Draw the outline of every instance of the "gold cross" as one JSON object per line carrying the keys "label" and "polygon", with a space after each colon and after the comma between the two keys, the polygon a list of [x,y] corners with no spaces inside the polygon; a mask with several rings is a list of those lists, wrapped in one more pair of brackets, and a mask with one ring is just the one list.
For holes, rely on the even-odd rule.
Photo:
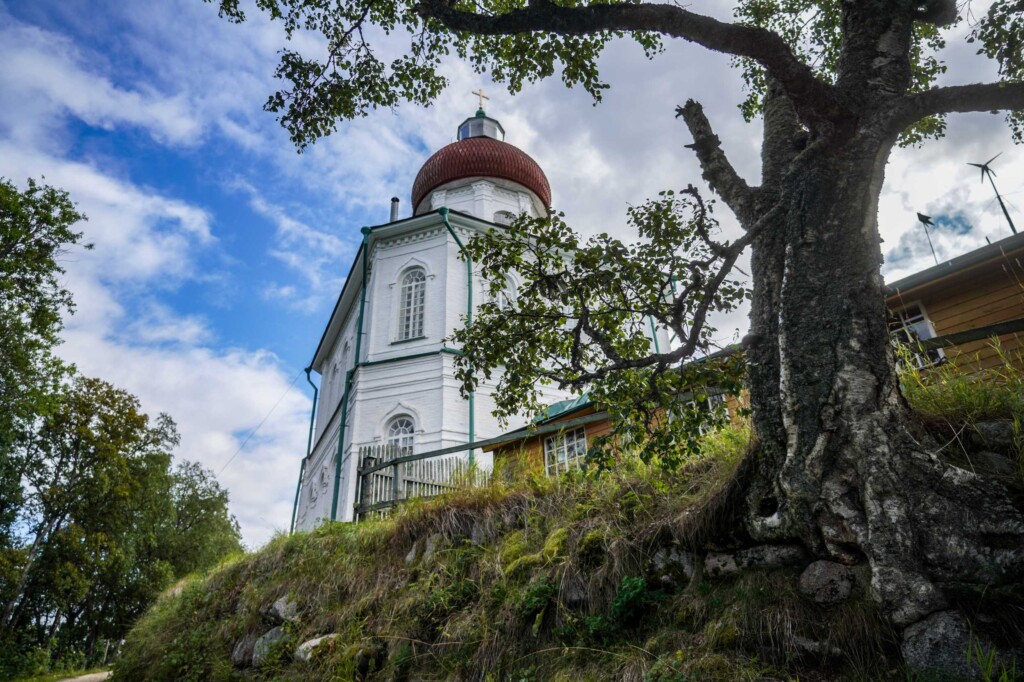
{"label": "gold cross", "polygon": [[482,111],[484,104],[484,100],[489,100],[490,98],[484,94],[482,88],[475,91],[474,90],[471,94],[478,96],[479,100],[479,107]]}

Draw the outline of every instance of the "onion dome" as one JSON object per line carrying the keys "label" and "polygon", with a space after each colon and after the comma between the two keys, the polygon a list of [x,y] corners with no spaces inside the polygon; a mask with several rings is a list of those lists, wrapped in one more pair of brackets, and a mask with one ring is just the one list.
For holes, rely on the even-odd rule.
{"label": "onion dome", "polygon": [[503,141],[504,130],[499,122],[489,117],[481,109],[459,126],[457,141],[442,148],[428,159],[417,174],[412,189],[412,207],[415,212],[420,203],[434,190],[450,182],[473,177],[498,178],[517,183],[534,193],[546,207],[550,207],[551,193],[549,182],[539,165],[525,152]]}

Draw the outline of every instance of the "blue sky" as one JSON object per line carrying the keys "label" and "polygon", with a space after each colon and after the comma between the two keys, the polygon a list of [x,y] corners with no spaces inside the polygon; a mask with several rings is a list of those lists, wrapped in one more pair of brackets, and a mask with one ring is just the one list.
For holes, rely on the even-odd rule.
{"label": "blue sky", "polygon": [[[310,404],[304,378],[291,382],[310,359],[356,249],[360,226],[386,221],[390,196],[400,196],[406,216],[412,179],[428,154],[452,140],[456,125],[476,108],[470,91],[482,86],[493,96],[487,108],[508,130],[508,140],[534,156],[549,175],[557,206],[584,232],[624,233],[625,207],[663,190],[699,182],[699,169],[684,145],[691,142],[673,110],[690,96],[701,101],[741,174],[756,183],[760,126],[744,124],[735,105],[741,99],[740,80],[724,57],[674,43],[651,65],[634,44],[612,44],[601,64],[611,88],[603,104],[594,108],[584,92],[565,90],[557,80],[530,86],[515,98],[457,61],[445,65],[451,86],[431,109],[404,107],[351,122],[300,156],[262,104],[276,88],[273,73],[284,32],[254,11],[240,27],[218,19],[215,7],[197,0],[41,0],[0,4],[0,174],[20,184],[31,176],[68,189],[90,219],[83,228],[96,250],[67,254],[68,282],[79,308],[68,324],[61,353],[87,374],[103,377],[139,395],[147,411],[171,413],[184,435],[179,457],[199,460],[221,475],[249,545],[257,545],[288,524],[298,464],[304,452]],[[935,248],[944,259],[1007,235],[1001,213],[966,162],[1006,152],[996,163],[998,183],[1012,201],[1024,201],[1024,158],[997,117],[978,115],[953,120],[946,140],[893,155],[879,207],[890,276],[906,275],[932,262],[914,213],[936,216]],[[955,40],[948,83],[991,78],[992,68]],[[717,321],[723,343],[745,327],[745,312]],[[315,52],[318,39],[299,35],[291,47]],[[224,465],[265,417],[264,423],[226,469]],[[707,10],[727,18],[729,5],[711,2]],[[718,216],[728,234],[736,225],[724,211]]]}

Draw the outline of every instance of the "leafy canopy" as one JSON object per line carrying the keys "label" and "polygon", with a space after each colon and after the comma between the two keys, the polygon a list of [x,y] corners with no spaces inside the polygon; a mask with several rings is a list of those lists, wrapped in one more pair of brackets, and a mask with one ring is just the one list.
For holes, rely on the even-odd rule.
{"label": "leafy canopy", "polygon": [[47,652],[54,637],[59,651],[84,651],[94,663],[102,657],[101,640],[115,642],[172,581],[194,571],[207,569],[229,554],[241,550],[237,523],[227,510],[228,497],[207,469],[186,461],[171,469],[171,451],[178,443],[177,429],[167,414],[152,419],[142,411],[137,397],[100,380],[77,376],[59,388],[52,412],[36,421],[11,458],[20,487],[16,511],[17,521],[0,540],[0,676],[23,671],[32,650]]}
{"label": "leafy canopy", "polygon": [[695,350],[707,351],[716,330],[706,320],[711,313],[733,311],[750,295],[749,288],[729,274],[744,243],[717,243],[717,224],[694,187],[679,193],[663,191],[658,198],[629,209],[629,222],[639,233],[639,241],[628,245],[604,232],[584,242],[558,215],[535,219],[524,216],[509,227],[472,240],[466,250],[489,284],[489,299],[480,306],[471,324],[456,330],[452,337],[464,350],[456,360],[457,375],[468,392],[485,379],[496,379],[496,415],[504,419],[525,411],[538,414],[543,408],[542,385],[551,384],[579,393],[588,391],[592,400],[610,408],[616,432],[629,440],[642,456],[683,457],[695,451],[701,428],[708,422],[721,422],[722,411],[709,409],[710,388],[736,394],[742,374],[742,355],[682,364]]}
{"label": "leafy canopy", "polygon": [[[284,25],[287,37],[311,36],[317,47],[314,54],[284,48],[276,74],[286,85],[268,98],[265,109],[276,114],[299,149],[334,131],[340,121],[364,116],[377,107],[393,108],[404,102],[428,106],[448,84],[441,65],[452,54],[518,93],[525,84],[557,75],[568,87],[581,86],[598,102],[608,86],[599,73],[598,58],[611,40],[626,36],[638,42],[649,59],[661,52],[663,36],[682,37],[733,55],[749,92],[740,107],[748,120],[761,113],[767,84],[762,53],[719,41],[704,41],[700,30],[677,32],[670,22],[645,20],[639,3],[602,0],[477,0],[473,2],[434,0],[254,0],[257,8]],[[843,6],[836,0],[738,0],[732,11],[738,25],[767,29],[779,37],[791,53],[820,79],[833,84],[840,72],[844,43]],[[997,61],[1003,82],[1021,82],[1024,20],[1019,0],[995,0],[984,16],[974,20],[968,41],[979,43],[978,52]],[[947,69],[940,55],[947,42],[941,27],[960,23],[961,15],[948,0],[921,1],[910,47],[910,92],[923,92]],[[945,125],[941,113],[922,118],[905,131],[901,141],[914,144],[943,133]],[[623,12],[624,21],[601,22],[591,10],[613,6],[637,10],[635,21]],[[220,14],[237,23],[246,19],[238,0],[203,0],[218,3]],[[1021,113],[1009,114],[1016,133],[1020,134]]]}

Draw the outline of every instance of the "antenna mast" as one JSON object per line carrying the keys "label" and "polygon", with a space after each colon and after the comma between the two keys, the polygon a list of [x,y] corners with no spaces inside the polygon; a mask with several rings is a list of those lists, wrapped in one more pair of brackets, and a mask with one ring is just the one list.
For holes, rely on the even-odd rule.
{"label": "antenna mast", "polygon": [[934,259],[937,266],[939,263],[936,253],[933,246],[928,228],[929,225],[933,225],[931,217],[917,212],[917,218],[922,224]]}

